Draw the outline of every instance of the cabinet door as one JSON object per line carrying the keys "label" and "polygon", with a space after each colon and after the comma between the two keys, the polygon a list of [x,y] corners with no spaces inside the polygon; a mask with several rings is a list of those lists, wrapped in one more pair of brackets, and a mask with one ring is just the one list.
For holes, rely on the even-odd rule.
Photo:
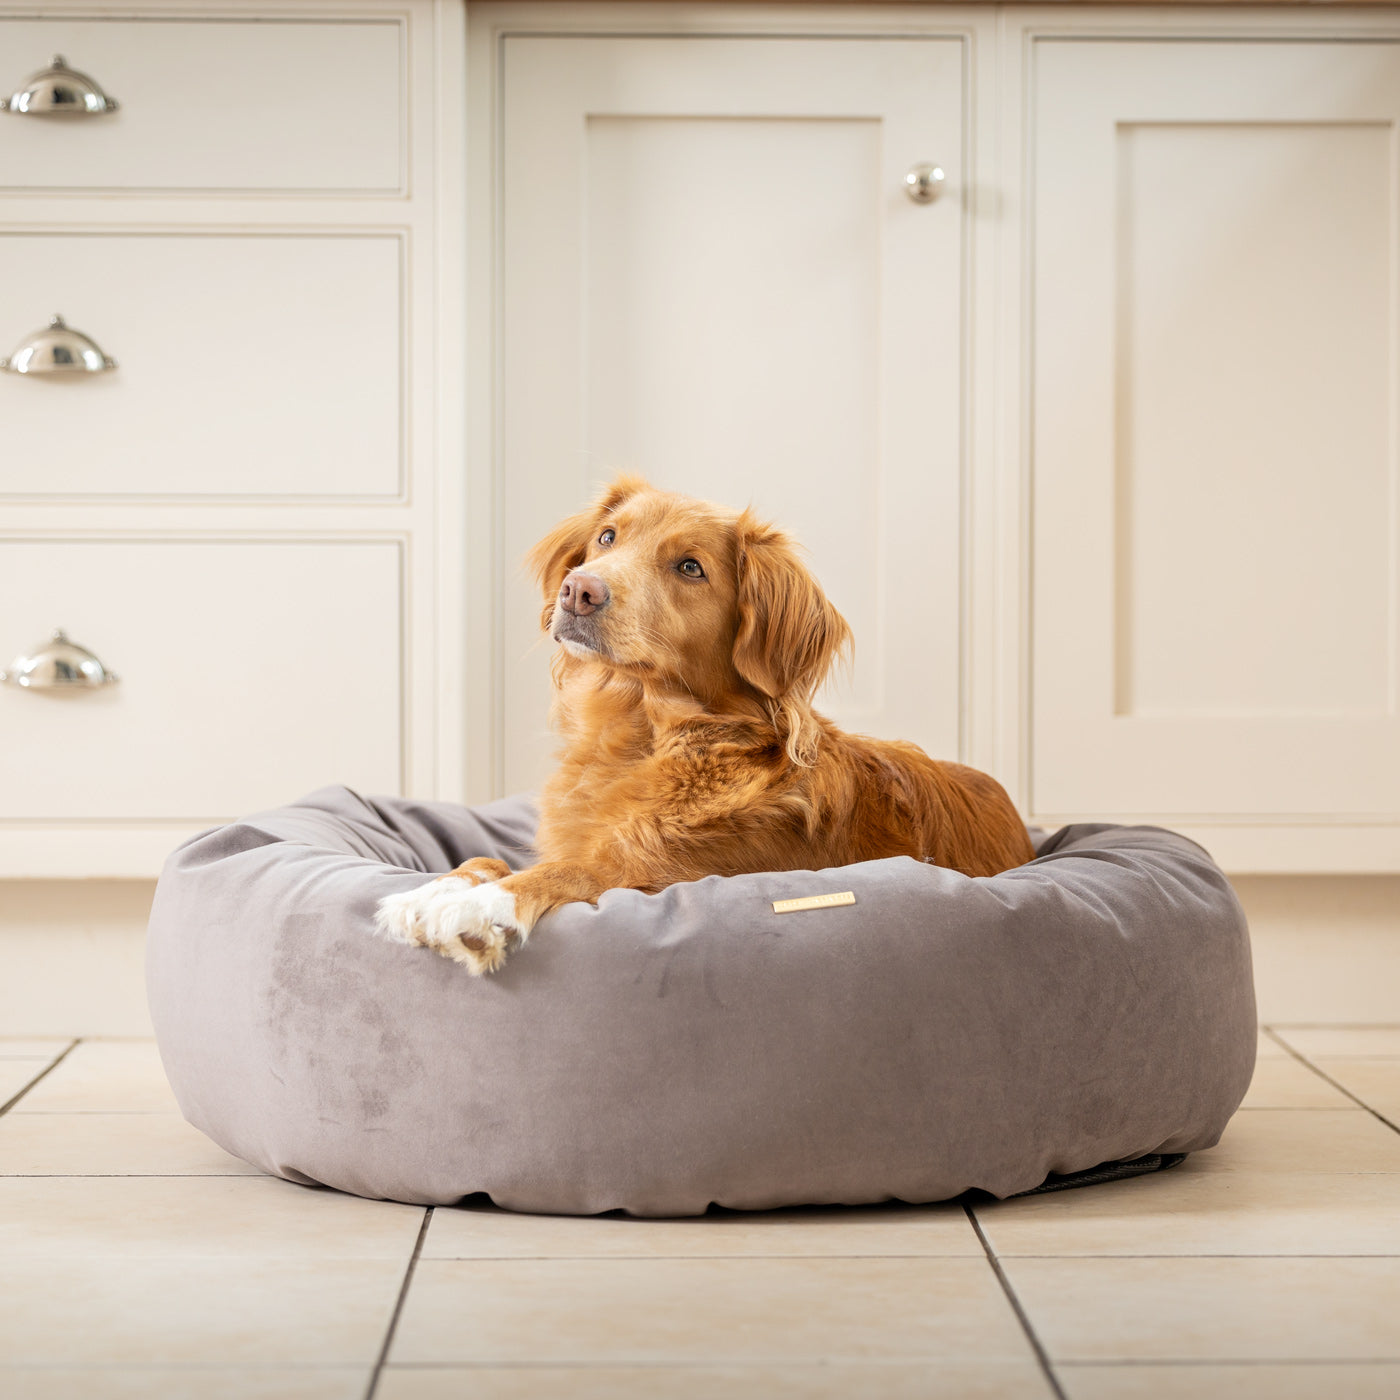
{"label": "cabinet door", "polygon": [[1396,124],[1400,116],[1400,49],[1386,43],[1040,41],[1034,65],[1033,298],[1033,810],[1056,817],[1142,815],[1257,824],[1384,822],[1400,809],[1400,724],[1397,720],[1396,256]]}
{"label": "cabinet door", "polygon": [[[639,470],[658,485],[739,507],[751,502],[807,544],[815,571],[856,632],[854,675],[823,700],[838,722],[956,755],[959,738],[964,187],[962,49],[959,39],[885,40],[508,36],[503,43],[502,501],[504,518],[504,733],[506,789],[535,785],[547,767],[548,650],[539,633],[539,598],[519,567],[527,548],[618,469]],[[940,199],[918,205],[903,190],[907,170],[934,161],[948,176]]]}

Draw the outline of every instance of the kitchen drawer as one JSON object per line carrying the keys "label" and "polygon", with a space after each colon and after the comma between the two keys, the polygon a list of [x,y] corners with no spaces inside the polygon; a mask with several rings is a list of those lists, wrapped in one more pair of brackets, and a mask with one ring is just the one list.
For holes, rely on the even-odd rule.
{"label": "kitchen drawer", "polygon": [[0,456],[0,496],[291,497],[396,497],[403,477],[403,243],[395,235],[224,235],[2,234],[0,238],[0,284],[8,288],[0,313],[0,354],[8,354],[55,313],[95,340],[119,367],[105,374],[52,376],[0,374],[0,420],[5,424],[5,451]]}
{"label": "kitchen drawer", "polygon": [[341,782],[368,792],[402,791],[402,558],[397,540],[148,539],[9,538],[0,539],[0,651],[5,665],[58,628],[97,654],[120,679],[110,688],[76,693],[37,692],[0,684],[0,822],[216,821],[284,802],[322,785]]}
{"label": "kitchen drawer", "polygon": [[72,19],[0,18],[0,85],[7,96],[60,53],[68,65],[94,79],[119,107],[110,113],[74,119],[0,114],[0,189],[398,194],[403,189],[406,130],[403,69],[404,23],[396,18],[334,21],[215,18],[183,19],[116,17]]}

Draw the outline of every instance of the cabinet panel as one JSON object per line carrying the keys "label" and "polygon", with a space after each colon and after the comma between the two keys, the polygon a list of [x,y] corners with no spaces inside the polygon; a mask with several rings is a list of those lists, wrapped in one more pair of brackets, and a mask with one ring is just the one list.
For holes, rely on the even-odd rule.
{"label": "cabinet panel", "polygon": [[0,234],[0,281],[8,288],[0,330],[6,354],[57,311],[119,363],[113,373],[55,378],[0,373],[0,419],[5,423],[5,451],[0,457],[0,496],[394,496],[400,488],[402,464],[402,242],[395,236],[24,234]]}
{"label": "cabinet panel", "polygon": [[333,781],[372,793],[401,791],[401,549],[395,541],[287,541],[148,539],[0,538],[0,647],[6,664],[60,626],[121,678],[116,686],[91,692],[40,693],[0,684],[0,821],[212,821],[279,804]]}
{"label": "cabinet panel", "polygon": [[1387,377],[1391,309],[1386,298],[1392,254],[1390,131],[1378,123],[1202,123],[1118,124],[1117,480],[1117,714],[1137,715],[1384,715],[1389,702],[1387,597],[1390,386]]}
{"label": "cabinet panel", "polygon": [[[962,43],[952,40],[510,37],[504,45],[504,459],[506,788],[535,785],[547,767],[548,642],[538,643],[539,601],[516,567],[529,545],[619,468],[640,471],[658,485],[736,506],[752,503],[808,545],[814,570],[856,631],[854,676],[829,688],[820,703],[841,724],[918,742],[937,755],[955,757],[959,742],[963,281]],[[902,190],[907,168],[924,159],[942,163],[948,182],[939,202],[917,206]]]}
{"label": "cabinet panel", "polygon": [[397,192],[403,184],[404,113],[402,23],[396,20],[184,19],[124,16],[110,19],[0,18],[0,86],[8,96],[59,53],[70,66],[90,76],[120,105],[114,113],[78,120],[0,114],[0,189],[25,190]]}
{"label": "cabinet panel", "polygon": [[[870,119],[810,120],[591,118],[587,126],[588,215],[585,287],[588,326],[586,436],[589,463],[624,463],[716,500],[742,505],[757,493],[810,548],[817,572],[866,647],[878,645],[877,557],[881,544],[877,494],[850,489],[851,482],[875,482],[881,470],[879,443],[880,126]],[[874,657],[837,701],[873,717],[881,707],[881,669]],[[843,484],[841,506],[812,486],[823,481]]]}
{"label": "cabinet panel", "polygon": [[1033,809],[1040,814],[1384,818],[1397,812],[1400,777],[1396,571],[1396,122],[1400,117],[1400,56],[1391,44],[1041,40],[1035,56],[1033,471]]}

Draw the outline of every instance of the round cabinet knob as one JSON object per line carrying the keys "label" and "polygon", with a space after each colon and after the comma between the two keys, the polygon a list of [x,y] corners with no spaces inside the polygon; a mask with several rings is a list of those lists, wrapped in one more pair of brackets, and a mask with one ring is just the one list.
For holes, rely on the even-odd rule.
{"label": "round cabinet knob", "polygon": [[116,362],[105,354],[90,337],[67,326],[60,315],[55,315],[48,326],[26,338],[8,359],[0,360],[0,370],[27,375],[94,374],[116,369]]}
{"label": "round cabinet knob", "polygon": [[90,650],[72,642],[60,628],[54,632],[50,641],[35,648],[33,653],[16,658],[8,671],[0,672],[0,683],[9,683],[29,690],[69,691],[98,689],[117,683],[118,679]]}
{"label": "round cabinet knob", "polygon": [[946,175],[942,167],[929,163],[922,163],[911,167],[904,179],[904,189],[909,198],[915,203],[928,204],[937,199],[946,180]]}
{"label": "round cabinet knob", "polygon": [[55,55],[50,66],[26,79],[24,85],[7,99],[0,98],[0,110],[19,115],[98,115],[116,110],[118,102],[104,93],[95,80],[68,67],[61,55]]}

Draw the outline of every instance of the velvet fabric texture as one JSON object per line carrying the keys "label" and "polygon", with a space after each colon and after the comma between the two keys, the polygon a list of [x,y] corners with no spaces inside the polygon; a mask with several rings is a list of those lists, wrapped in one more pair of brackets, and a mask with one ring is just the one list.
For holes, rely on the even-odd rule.
{"label": "velvet fabric texture", "polygon": [[[480,1191],[510,1209],[576,1214],[692,1215],[715,1203],[743,1210],[801,1204],[944,1200],[975,1186],[1002,1198],[1102,1162],[1210,1148],[1246,1092],[1255,1055],[1255,1011],[1246,920],[1224,875],[1196,844],[1160,828],[1077,824],[1040,839],[1035,862],[979,880],[903,857],[820,871],[709,878],[649,895],[621,888],[550,914],[497,974],[479,979],[440,955],[384,941],[372,928],[376,901],[477,855],[528,865],[535,813],[524,797],[473,809],[325,789],[295,804],[198,835],[170,856],[157,889],[148,940],[148,992],[163,1063],[185,1117],[228,1151],[278,1177],[412,1203],[452,1203]],[[847,891],[856,903],[775,915],[773,900]]]}

